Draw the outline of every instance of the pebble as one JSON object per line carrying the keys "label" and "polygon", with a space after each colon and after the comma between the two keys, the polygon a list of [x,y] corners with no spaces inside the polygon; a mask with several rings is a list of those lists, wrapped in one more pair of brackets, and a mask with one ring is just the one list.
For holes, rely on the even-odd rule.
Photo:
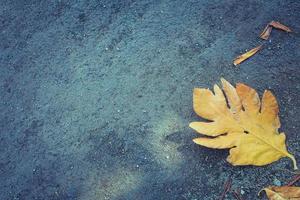
{"label": "pebble", "polygon": [[273,180],[273,184],[276,186],[281,186],[281,181],[276,178]]}

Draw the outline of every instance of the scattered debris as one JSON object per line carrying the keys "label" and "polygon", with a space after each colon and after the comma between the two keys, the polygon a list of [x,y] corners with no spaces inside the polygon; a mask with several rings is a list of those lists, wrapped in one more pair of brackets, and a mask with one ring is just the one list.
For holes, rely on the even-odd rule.
{"label": "scattered debris", "polygon": [[291,186],[300,179],[300,174],[297,174],[289,183],[284,186],[271,186],[264,188],[260,191],[259,192],[258,194],[259,196],[262,191],[265,191],[267,196],[269,200],[293,200],[300,199],[300,187]]}
{"label": "scattered debris", "polygon": [[288,27],[284,25],[277,21],[271,21],[271,22],[267,24],[267,25],[264,29],[260,35],[260,38],[266,40],[268,39],[271,33],[273,27],[274,28],[279,29],[283,31],[290,32],[292,32],[292,30]]}
{"label": "scattered debris", "polygon": [[[283,157],[288,157],[293,161],[294,169],[298,170],[295,158],[286,149],[284,133],[279,133],[280,124],[278,116],[278,105],[276,99],[270,91],[266,90],[263,95],[261,103],[257,92],[252,88],[241,83],[238,84],[234,87],[224,79],[221,79],[223,91],[215,84],[213,92],[211,90],[202,88],[195,88],[193,95],[193,104],[195,112],[200,116],[212,122],[193,122],[189,125],[192,128],[199,133],[210,137],[202,137],[192,140],[197,144],[210,148],[223,149],[231,149],[227,161],[234,165],[255,165],[260,166],[269,164]],[[273,182],[277,186],[270,186],[262,189],[258,195],[264,190],[269,200],[285,200],[300,199],[300,187],[291,186],[296,182],[300,180],[300,174],[298,174],[286,185],[281,187],[281,183],[276,177]],[[273,28],[288,32],[293,32],[290,28],[277,21],[272,21],[266,25],[260,36],[261,39],[268,40]],[[262,44],[233,59],[233,64],[236,66],[256,54],[262,48]],[[219,200],[223,200],[230,190],[237,200],[242,200],[241,194],[245,193],[238,190],[231,190],[232,184],[230,176],[224,186],[224,190]],[[276,48],[281,48],[279,43]]]}
{"label": "scattered debris", "polygon": [[232,182],[230,176],[227,181],[226,181],[224,186],[224,190],[220,198],[220,200],[224,200],[225,196],[229,191],[231,188]]}
{"label": "scattered debris", "polygon": [[269,40],[268,39],[270,35],[272,30],[272,26],[269,25],[271,24],[267,24],[267,25],[264,29],[262,33],[260,34],[260,38],[265,40]]}
{"label": "scattered debris", "polygon": [[281,186],[279,187],[275,186],[271,186],[266,188],[265,188],[261,190],[258,194],[259,196],[261,192],[261,191],[265,191],[267,196],[269,200],[295,200],[300,199],[300,187],[286,186]]}
{"label": "scattered debris", "polygon": [[233,64],[236,66],[252,56],[258,52],[262,47],[262,45],[261,45],[259,46],[258,46],[243,54],[239,56],[234,60]]}
{"label": "scattered debris", "polygon": [[284,25],[277,21],[272,21],[270,22],[270,26],[271,26],[278,29],[288,32],[292,32],[292,30],[288,27]]}
{"label": "scattered debris", "polygon": [[[272,31],[273,27],[274,28],[284,31],[288,32],[292,32],[292,30],[288,27],[284,25],[277,21],[270,21],[272,22],[268,23],[260,35],[260,38],[266,40],[268,40]],[[234,59],[234,60],[233,64],[236,66],[238,65],[255,54],[256,53],[262,48],[262,45],[261,45],[257,47],[252,49],[249,51],[241,55]]]}
{"label": "scattered debris", "polygon": [[295,183],[300,179],[300,174],[296,175],[287,185],[287,186],[291,186]]}
{"label": "scattered debris", "polygon": [[231,192],[237,200],[243,200],[240,194],[242,193],[238,191],[240,190],[236,190],[232,189],[232,181],[230,177],[229,177],[225,183],[224,188],[224,190],[222,194],[221,195],[220,200],[224,200],[225,197],[228,192],[231,191]]}

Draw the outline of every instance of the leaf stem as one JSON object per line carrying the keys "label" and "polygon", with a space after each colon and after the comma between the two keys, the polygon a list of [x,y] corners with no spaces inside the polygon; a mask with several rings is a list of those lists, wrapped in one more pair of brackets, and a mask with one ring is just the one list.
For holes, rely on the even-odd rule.
{"label": "leaf stem", "polygon": [[288,153],[288,155],[287,155],[293,162],[293,164],[294,170],[298,170],[297,164],[296,160],[294,156]]}

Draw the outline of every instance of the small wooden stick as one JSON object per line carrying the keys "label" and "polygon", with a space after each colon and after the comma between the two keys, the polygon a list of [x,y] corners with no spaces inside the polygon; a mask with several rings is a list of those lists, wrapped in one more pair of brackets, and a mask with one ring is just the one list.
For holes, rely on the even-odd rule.
{"label": "small wooden stick", "polygon": [[297,171],[293,170],[293,171],[287,169],[279,168],[277,169],[279,170],[291,173],[292,174],[299,175],[300,174],[299,170]]}
{"label": "small wooden stick", "polygon": [[225,196],[231,188],[231,178],[229,177],[224,186],[224,190],[220,198],[220,200],[224,200]]}
{"label": "small wooden stick", "polygon": [[296,175],[287,185],[287,186],[291,186],[299,180],[300,180],[300,174],[298,175]]}
{"label": "small wooden stick", "polygon": [[236,199],[239,200],[243,200],[241,196],[240,197],[240,192],[236,191],[238,190],[233,190],[233,193]]}

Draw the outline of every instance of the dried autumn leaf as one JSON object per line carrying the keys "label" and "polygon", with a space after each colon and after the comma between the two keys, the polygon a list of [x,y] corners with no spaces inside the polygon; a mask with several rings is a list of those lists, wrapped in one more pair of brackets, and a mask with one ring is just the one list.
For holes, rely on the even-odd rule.
{"label": "dried autumn leaf", "polygon": [[269,23],[270,25],[271,26],[278,29],[288,32],[292,32],[292,30],[288,27],[284,25],[277,21],[272,21]]}
{"label": "dried autumn leaf", "polygon": [[234,60],[233,64],[236,66],[252,56],[259,51],[262,47],[262,45],[261,45],[257,47],[256,47],[245,53],[239,56]]}
{"label": "dried autumn leaf", "polygon": [[278,105],[276,99],[270,91],[266,90],[263,95],[261,103],[259,97],[255,90],[245,84],[239,83],[234,87],[224,79],[221,79],[224,92],[216,85],[214,85],[214,94],[210,89],[195,88],[193,94],[193,104],[195,112],[202,117],[212,122],[194,122],[190,123],[190,127],[200,133],[210,137],[202,137],[192,140],[198,144],[209,148],[226,149],[230,149],[227,161],[234,165],[253,165],[260,166],[269,164],[283,157],[289,157],[293,162],[294,168],[297,169],[296,161],[293,155],[288,152],[285,145],[285,141],[286,137],[284,133],[279,133],[280,123],[278,115]]}
{"label": "dried autumn leaf", "polygon": [[267,40],[268,39],[270,35],[272,30],[272,26],[271,26],[268,24],[260,35],[260,39],[261,38],[265,40]]}
{"label": "dried autumn leaf", "polygon": [[262,189],[266,192],[266,194],[269,200],[300,200],[300,187],[286,186],[276,187],[278,186],[272,186],[270,187]]}
{"label": "dried autumn leaf", "polygon": [[272,29],[272,27],[278,29],[288,32],[292,32],[292,30],[288,27],[284,25],[277,21],[271,21],[271,22],[267,24],[267,25],[264,29],[260,35],[260,39],[261,38],[265,40],[267,40],[269,37],[271,33]]}

